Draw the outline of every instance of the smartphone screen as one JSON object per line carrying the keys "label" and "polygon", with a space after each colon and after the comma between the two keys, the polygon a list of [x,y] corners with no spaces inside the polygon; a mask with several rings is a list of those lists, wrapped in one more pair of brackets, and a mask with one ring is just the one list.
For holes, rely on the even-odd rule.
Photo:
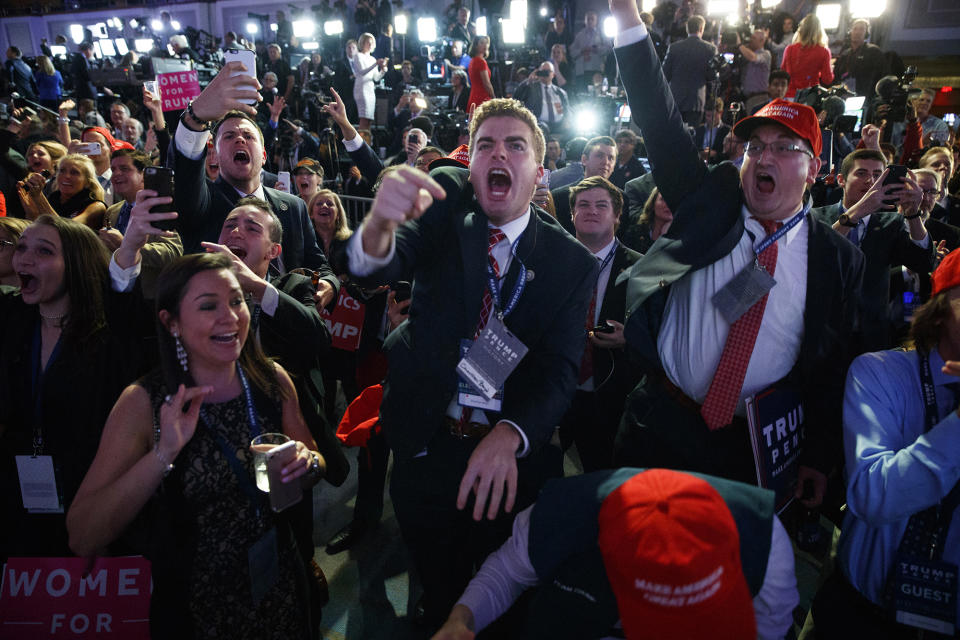
{"label": "smartphone screen", "polygon": [[[144,171],[144,188],[156,191],[159,197],[173,197],[175,185],[174,176],[174,170],[166,167],[146,167]],[[175,230],[176,220],[153,221],[152,226],[165,230]],[[174,206],[172,202],[167,204],[157,205],[151,209],[151,213],[162,213],[174,211]]]}
{"label": "smartphone screen", "polygon": [[[252,77],[256,77],[256,56],[255,52],[248,49],[237,49],[234,48],[224,51],[224,62],[227,63],[237,60],[242,62],[248,70],[244,72],[237,71],[232,73],[232,76],[238,76],[243,75]],[[258,102],[254,99],[249,99],[244,103],[252,105]],[[255,85],[249,85],[250,89],[255,89]]]}
{"label": "smartphone screen", "polygon": [[267,470],[270,488],[269,492],[271,507],[274,512],[279,512],[299,502],[302,498],[303,493],[299,478],[288,483],[282,482],[282,469],[296,457],[296,441],[291,441],[276,447],[267,452]]}

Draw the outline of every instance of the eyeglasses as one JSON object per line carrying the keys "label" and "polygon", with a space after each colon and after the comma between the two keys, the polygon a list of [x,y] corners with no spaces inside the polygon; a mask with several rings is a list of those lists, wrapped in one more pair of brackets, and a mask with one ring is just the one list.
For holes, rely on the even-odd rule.
{"label": "eyeglasses", "polygon": [[763,153],[765,149],[770,148],[772,154],[776,157],[786,158],[795,153],[803,153],[813,158],[813,154],[803,146],[795,143],[782,141],[777,141],[770,143],[764,143],[757,140],[750,140],[745,144],[744,151],[747,156],[754,157],[760,157]]}
{"label": "eyeglasses", "polygon": [[1,251],[3,247],[7,246],[14,247],[16,243],[13,242],[8,240],[0,240],[0,249]]}
{"label": "eyeglasses", "polygon": [[923,196],[932,196],[939,195],[940,191],[939,189],[926,189],[922,191]]}

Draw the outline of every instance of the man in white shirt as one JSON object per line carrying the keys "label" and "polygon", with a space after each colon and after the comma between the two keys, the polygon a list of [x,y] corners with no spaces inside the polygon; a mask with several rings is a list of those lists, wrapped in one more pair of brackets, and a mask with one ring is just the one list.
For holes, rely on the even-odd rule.
{"label": "man in white shirt", "polygon": [[800,454],[796,493],[809,508],[822,502],[828,478],[842,459],[840,409],[851,340],[857,325],[856,302],[863,274],[863,254],[822,223],[809,217],[805,194],[819,172],[821,137],[815,112],[803,105],[776,100],[734,126],[734,133],[748,142],[740,173],[729,162],[706,168],[685,129],[634,1],[611,0],[611,7],[619,29],[616,52],[622,66],[627,59],[633,73],[623,75],[631,110],[643,133],[659,191],[675,216],[669,231],[628,274],[626,334],[628,346],[649,375],[630,396],[616,440],[616,461],[623,465],[688,469],[752,483],[757,481],[746,419],[746,399],[771,389],[798,392],[803,403],[805,443]]}

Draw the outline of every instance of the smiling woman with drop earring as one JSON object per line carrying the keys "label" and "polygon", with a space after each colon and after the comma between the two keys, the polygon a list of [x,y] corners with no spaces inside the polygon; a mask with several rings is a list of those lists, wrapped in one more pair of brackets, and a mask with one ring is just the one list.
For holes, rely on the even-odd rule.
{"label": "smiling woman with drop earring", "polygon": [[[107,251],[94,232],[79,223],[46,214],[25,229],[16,240],[11,265],[21,288],[0,294],[0,481],[5,488],[0,499],[0,562],[10,556],[64,556],[69,554],[64,516],[94,456],[107,415],[125,385],[141,371],[140,343],[132,334],[137,326],[136,314],[129,313],[124,301],[132,296],[111,293]],[[20,492],[21,479],[43,486],[44,491]]]}

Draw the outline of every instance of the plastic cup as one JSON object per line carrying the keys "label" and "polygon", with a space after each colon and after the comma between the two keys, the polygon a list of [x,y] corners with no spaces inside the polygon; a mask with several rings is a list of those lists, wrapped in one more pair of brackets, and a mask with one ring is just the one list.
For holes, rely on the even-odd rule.
{"label": "plastic cup", "polygon": [[264,433],[252,439],[250,449],[254,457],[254,464],[256,484],[259,489],[264,492],[270,492],[266,453],[276,447],[290,441],[289,437],[281,433]]}

